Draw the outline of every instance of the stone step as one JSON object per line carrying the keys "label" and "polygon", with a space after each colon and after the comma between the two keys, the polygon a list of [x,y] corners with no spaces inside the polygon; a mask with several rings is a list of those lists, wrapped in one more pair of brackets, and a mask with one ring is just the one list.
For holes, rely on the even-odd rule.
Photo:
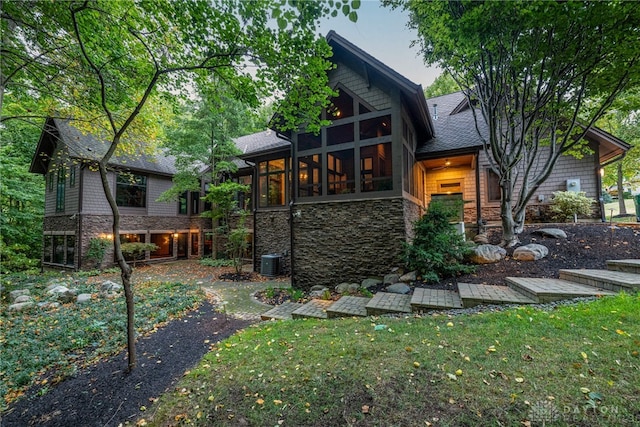
{"label": "stone step", "polygon": [[605,289],[617,292],[622,291],[635,291],[640,290],[640,275],[635,273],[606,270],[587,269],[575,270],[563,270],[558,271],[560,278],[566,280],[598,288]]}
{"label": "stone step", "polygon": [[507,286],[499,286],[464,283],[458,283],[459,294],[464,307],[471,307],[482,304],[532,304],[537,301],[516,290]]}
{"label": "stone step", "polygon": [[536,302],[542,303],[566,299],[571,299],[579,297],[583,297],[605,295],[615,295],[615,292],[597,288],[574,282],[561,279],[551,278],[536,278],[514,277],[507,277],[506,280],[510,287]]}
{"label": "stone step", "polygon": [[608,270],[625,272],[637,274],[640,274],[640,259],[624,259],[622,260],[610,260],[606,261],[607,267]]}
{"label": "stone step", "polygon": [[412,310],[411,305],[411,296],[402,294],[378,292],[373,297],[366,305],[366,311],[368,315],[378,315],[390,313],[411,313]]}
{"label": "stone step", "polygon": [[333,300],[312,299],[312,300],[306,303],[291,313],[293,319],[308,318],[315,318],[324,319],[328,318],[326,311],[334,302]]}
{"label": "stone step", "polygon": [[424,288],[415,288],[411,300],[411,304],[413,311],[419,311],[435,309],[444,309],[463,308],[462,302],[458,293],[451,290],[447,290]]}
{"label": "stone step", "polygon": [[286,302],[281,304],[262,314],[261,317],[262,320],[292,320],[292,313],[299,308],[303,306],[303,304],[291,302]]}
{"label": "stone step", "polygon": [[371,299],[366,297],[342,296],[339,300],[333,303],[326,311],[328,318],[347,317],[355,316],[366,317],[367,315],[366,305]]}

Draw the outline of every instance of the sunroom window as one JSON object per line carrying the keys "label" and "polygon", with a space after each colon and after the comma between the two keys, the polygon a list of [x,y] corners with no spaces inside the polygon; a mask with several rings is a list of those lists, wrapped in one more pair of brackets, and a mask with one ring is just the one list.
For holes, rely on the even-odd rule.
{"label": "sunroom window", "polygon": [[118,174],[116,185],[116,202],[119,207],[127,207],[142,208],[146,207],[147,176],[132,174]]}
{"label": "sunroom window", "polygon": [[285,159],[280,158],[259,163],[259,207],[281,206],[285,206],[286,194],[286,164]]}

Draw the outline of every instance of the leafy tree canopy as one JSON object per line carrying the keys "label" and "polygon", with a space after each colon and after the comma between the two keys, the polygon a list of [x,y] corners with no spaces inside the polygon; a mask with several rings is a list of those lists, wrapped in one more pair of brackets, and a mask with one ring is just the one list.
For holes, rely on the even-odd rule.
{"label": "leafy tree canopy", "polygon": [[427,99],[444,95],[456,92],[462,90],[458,84],[448,72],[444,72],[437,77],[431,85],[424,89],[424,94]]}
{"label": "leafy tree canopy", "polygon": [[521,2],[480,2],[465,0],[436,1],[390,0],[384,3],[405,8],[410,11],[410,24],[418,31],[425,60],[431,64],[437,64],[450,74],[467,95],[477,122],[481,119],[488,125],[488,134],[479,133],[491,161],[491,169],[498,175],[501,189],[501,214],[503,225],[503,244],[514,245],[524,225],[525,207],[537,188],[550,174],[559,156],[565,153],[580,155],[585,152],[584,136],[588,130],[607,110],[624,88],[638,86],[640,79],[640,41],[637,24],[640,20],[640,3],[623,1],[581,2],[574,1],[560,2],[537,1]]}

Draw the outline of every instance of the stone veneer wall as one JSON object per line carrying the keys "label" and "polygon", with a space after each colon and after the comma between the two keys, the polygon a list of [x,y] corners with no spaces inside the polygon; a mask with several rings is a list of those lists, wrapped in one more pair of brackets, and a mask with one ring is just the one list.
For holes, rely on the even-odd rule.
{"label": "stone veneer wall", "polygon": [[261,256],[276,253],[282,255],[283,264],[281,267],[282,274],[291,274],[291,245],[289,215],[289,209],[283,210],[259,211],[255,213],[255,241],[254,254],[256,262],[254,267],[255,271],[260,272],[261,266]]}
{"label": "stone veneer wall", "polygon": [[410,215],[405,216],[405,201],[401,198],[357,201],[333,202],[310,204],[299,204],[294,207],[294,266],[293,279],[295,287],[307,289],[315,285],[333,287],[342,282],[359,282],[368,277],[386,275],[392,267],[401,263],[403,244],[406,240],[406,222]]}
{"label": "stone veneer wall", "polygon": [[406,237],[407,241],[412,241],[414,236],[414,226],[415,222],[419,220],[423,215],[425,211],[420,205],[408,199],[404,199],[404,213],[405,223]]}

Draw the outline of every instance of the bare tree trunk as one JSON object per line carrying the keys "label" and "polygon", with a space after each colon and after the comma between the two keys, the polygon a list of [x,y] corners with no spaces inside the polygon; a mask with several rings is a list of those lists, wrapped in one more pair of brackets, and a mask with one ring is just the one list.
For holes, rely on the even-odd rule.
{"label": "bare tree trunk", "polygon": [[508,200],[501,203],[501,210],[502,236],[502,240],[499,246],[508,247],[512,247],[520,243],[518,235],[521,231],[521,225],[514,219],[511,200]]}
{"label": "bare tree trunk", "polygon": [[627,213],[624,197],[623,176],[623,172],[622,161],[619,161],[617,165],[617,186],[618,192],[619,214],[622,215],[626,215]]}
{"label": "bare tree trunk", "polygon": [[113,223],[112,227],[114,251],[117,263],[121,271],[121,277],[125,295],[127,315],[127,341],[128,363],[128,371],[134,370],[136,364],[135,331],[135,309],[133,291],[131,283],[132,269],[125,261],[121,248],[121,244],[119,236],[120,226],[120,216],[118,207],[110,188],[108,180],[107,170],[105,165],[102,161],[99,165],[99,172],[105,196],[110,206],[113,217]]}

